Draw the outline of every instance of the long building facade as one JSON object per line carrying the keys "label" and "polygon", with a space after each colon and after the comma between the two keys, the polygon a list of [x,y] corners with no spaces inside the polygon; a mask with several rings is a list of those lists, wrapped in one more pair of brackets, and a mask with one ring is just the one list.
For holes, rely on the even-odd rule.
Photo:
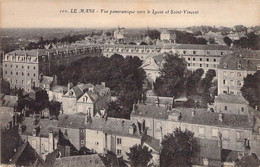
{"label": "long building facade", "polygon": [[70,47],[54,49],[48,49],[26,50],[16,50],[12,52],[5,54],[3,58],[3,79],[9,82],[11,88],[21,88],[28,92],[32,89],[33,85],[34,86],[38,87],[41,79],[44,75],[50,75],[54,68],[56,68],[61,65],[67,65],[79,59],[90,56],[96,56],[101,55],[101,51],[100,47],[96,46],[74,47]]}

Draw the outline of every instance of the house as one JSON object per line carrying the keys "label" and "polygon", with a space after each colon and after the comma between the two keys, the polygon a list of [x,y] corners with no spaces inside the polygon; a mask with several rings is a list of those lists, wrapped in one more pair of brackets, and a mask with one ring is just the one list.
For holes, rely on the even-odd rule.
{"label": "house", "polygon": [[45,159],[47,154],[52,152],[57,148],[58,138],[59,137],[58,122],[57,120],[41,119],[36,117],[32,118],[28,117],[25,117],[23,121],[19,126],[18,132],[24,142],[29,142],[29,143],[43,159]]}
{"label": "house", "polygon": [[105,82],[100,85],[96,85],[79,83],[78,85],[71,88],[69,83],[68,86],[68,92],[64,95],[62,97],[63,114],[71,114],[78,113],[80,112],[89,114],[91,117],[95,116],[97,112],[100,112],[100,110],[107,109],[108,105],[111,100],[111,95],[109,87],[105,87]]}
{"label": "house", "polygon": [[53,77],[40,75],[39,82],[39,87],[46,90],[48,92],[52,86],[56,85],[57,83],[57,77],[55,74]]}
{"label": "house", "polygon": [[221,94],[215,98],[214,108],[214,112],[221,113],[230,114],[247,115],[249,114],[248,107],[249,107],[248,104],[249,104],[241,94],[236,95],[232,94]]}
{"label": "house", "polygon": [[62,96],[65,95],[68,90],[66,86],[65,86],[56,85],[52,86],[48,92],[49,100],[50,101],[54,100],[55,101],[62,102]]}
{"label": "house", "polygon": [[255,73],[257,71],[260,64],[260,54],[254,51],[248,50],[239,50],[235,52],[222,57],[218,67],[218,95],[221,94],[239,94],[241,93],[240,89],[241,89],[243,85],[244,79],[247,75]]}
{"label": "house", "polygon": [[175,43],[176,43],[176,36],[175,31],[171,30],[170,30],[165,29],[161,31],[160,36],[160,40],[164,41],[163,40],[169,41]]}
{"label": "house", "polygon": [[152,150],[151,155],[152,153],[152,158],[148,164],[148,165],[159,166],[160,158],[161,144],[161,140],[157,139],[154,138],[148,135],[143,135],[142,140],[142,146],[144,146],[148,147],[148,150]]}
{"label": "house", "polygon": [[133,106],[133,110],[131,114],[131,120],[136,121],[143,124],[146,130],[148,135],[155,138],[160,140],[165,135],[173,132],[177,128],[185,129],[189,130],[193,132],[195,137],[201,139],[208,139],[213,141],[219,141],[221,145],[222,149],[237,151],[237,154],[244,153],[246,146],[250,145],[250,151],[253,153],[259,154],[254,147],[258,147],[256,143],[260,141],[258,137],[259,137],[259,130],[254,130],[256,126],[260,127],[255,122],[253,116],[222,113],[209,112],[204,109],[180,108],[176,108],[167,111],[165,108],[154,106],[143,105],[139,104]]}

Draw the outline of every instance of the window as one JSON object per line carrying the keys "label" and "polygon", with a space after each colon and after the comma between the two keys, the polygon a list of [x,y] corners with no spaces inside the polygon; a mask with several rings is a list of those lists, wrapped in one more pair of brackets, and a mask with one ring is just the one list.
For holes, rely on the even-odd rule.
{"label": "window", "polygon": [[194,61],[197,59],[193,58],[193,62]]}
{"label": "window", "polygon": [[209,58],[207,58],[206,61],[209,61]]}
{"label": "window", "polygon": [[11,83],[13,83],[12,80],[11,78]]}
{"label": "window", "polygon": [[35,77],[36,76],[35,72],[33,76]]}
{"label": "window", "polygon": [[196,51],[193,51],[193,54],[196,54]]}
{"label": "window", "polygon": [[241,112],[244,112],[244,107],[241,107]]}
{"label": "window", "polygon": [[7,71],[5,71],[5,74],[7,74]]}
{"label": "window", "polygon": [[18,72],[16,72],[16,75],[18,75]]}
{"label": "window", "polygon": [[230,72],[230,76],[233,77],[234,77],[234,72]]}
{"label": "window", "polygon": [[9,66],[12,68],[12,65]]}
{"label": "window", "polygon": [[12,72],[11,70],[11,74],[12,76]]}
{"label": "window", "polygon": [[30,76],[29,72],[27,75]]}
{"label": "window", "polygon": [[16,68],[18,68],[18,65],[16,65]]}
{"label": "window", "polygon": [[203,127],[199,127],[199,135],[204,135],[205,128]]}
{"label": "window", "polygon": [[95,142],[95,145],[99,145],[99,142]]}
{"label": "window", "polygon": [[27,68],[30,69],[29,65]]}
{"label": "window", "polygon": [[225,85],[226,84],[226,80],[223,80],[223,84]]}
{"label": "window", "polygon": [[242,85],[241,81],[237,81],[237,85],[240,86]]}
{"label": "window", "polygon": [[81,133],[84,133],[84,129],[83,130],[82,128]]}
{"label": "window", "polygon": [[237,140],[241,141],[243,137],[242,132],[241,131],[237,131]]}
{"label": "window", "polygon": [[213,59],[214,62],[216,62],[216,59]]}
{"label": "window", "polygon": [[222,55],[225,53],[221,52],[221,56]]}
{"label": "window", "polygon": [[34,65],[33,69],[35,70],[36,68]]}
{"label": "window", "polygon": [[188,58],[188,61],[190,61],[190,58]]}
{"label": "window", "polygon": [[16,84],[18,84],[18,80],[16,80]]}
{"label": "window", "polygon": [[122,139],[121,138],[117,138],[117,145],[121,145],[122,143]]}
{"label": "window", "polygon": [[234,81],[232,80],[230,80],[230,85],[234,86],[232,85],[234,85]]}
{"label": "window", "polygon": [[5,64],[5,67],[7,67],[7,64]]}
{"label": "window", "polygon": [[227,106],[224,106],[224,110],[227,110]]}
{"label": "window", "polygon": [[200,67],[202,67],[202,64],[200,64]]}
{"label": "window", "polygon": [[190,63],[188,63],[188,66],[190,66]]}
{"label": "window", "polygon": [[23,71],[22,73],[22,77],[24,75]]}
{"label": "window", "polygon": [[24,81],[22,79],[22,84],[24,84]]}
{"label": "window", "polygon": [[209,67],[208,63],[207,65],[206,63],[206,67]]}
{"label": "window", "polygon": [[22,66],[22,70],[24,67],[25,66]]}
{"label": "window", "polygon": [[240,71],[239,73],[238,71],[237,76],[240,77],[242,76]]}
{"label": "window", "polygon": [[200,61],[202,61],[202,58],[200,58]]}
{"label": "window", "polygon": [[186,51],[183,51],[183,54],[186,54]]}
{"label": "window", "polygon": [[84,140],[81,140],[81,144],[84,144]]}
{"label": "window", "polygon": [[237,69],[241,69],[241,64],[237,64]]}
{"label": "window", "polygon": [[225,70],[223,73],[224,76],[228,76],[228,74]]}
{"label": "window", "polygon": [[120,149],[117,149],[117,155],[120,156],[122,152]]}
{"label": "window", "polygon": [[218,137],[218,132],[219,134],[218,129],[214,128],[212,128],[212,129],[212,137]]}

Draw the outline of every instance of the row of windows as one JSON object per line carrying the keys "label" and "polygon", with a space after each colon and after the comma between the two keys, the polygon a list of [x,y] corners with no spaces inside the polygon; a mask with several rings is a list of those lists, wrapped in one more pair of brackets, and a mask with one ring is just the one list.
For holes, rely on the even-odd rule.
{"label": "row of windows", "polygon": [[[228,106],[224,106],[224,110],[227,111],[228,110]],[[241,106],[241,112],[244,112],[245,111],[243,106],[242,108]]]}
{"label": "row of windows", "polygon": [[[235,77],[235,72],[231,72],[223,71],[223,75],[226,76]],[[241,77],[242,75],[242,73],[241,72],[237,72],[236,75],[237,77]]]}
{"label": "row of windows", "polygon": [[[221,137],[222,139],[229,140],[229,130],[223,130],[220,132],[219,133],[219,129],[215,128],[213,128],[212,127],[211,132],[212,137]],[[238,140],[242,140],[243,138],[243,132],[241,131],[236,131],[236,139]],[[205,127],[199,127],[199,134],[200,136],[204,136],[205,134]]]}
{"label": "row of windows", "polygon": [[[24,65],[21,65],[21,68],[24,69]],[[36,70],[36,68],[37,67],[33,66],[33,69]],[[11,69],[13,67],[12,63],[10,66]],[[19,65],[17,65],[14,67],[19,68]],[[30,69],[30,66],[27,66],[27,69]],[[5,64],[5,67],[7,67],[7,64]]]}
{"label": "row of windows", "polygon": [[[211,60],[208,58],[206,58],[206,61],[209,62]],[[203,58],[199,58],[199,61],[203,61]],[[191,60],[196,61],[196,58],[191,58],[193,59]],[[213,61],[214,62],[218,61],[214,58]],[[189,61],[192,59],[190,58],[188,58],[188,62]],[[197,58],[197,60],[198,60],[198,59]]]}
{"label": "row of windows", "polygon": [[[196,65],[196,63],[188,63],[188,67],[192,66],[195,67]],[[209,64],[205,64],[204,67],[209,67]],[[199,67],[203,67],[203,64],[199,64]],[[216,64],[213,65],[215,69],[217,66]]]}
{"label": "row of windows", "polygon": [[[24,76],[24,72],[21,72],[21,75]],[[13,75],[13,72],[11,70],[10,74]],[[16,75],[19,75],[19,72],[16,72]],[[30,73],[27,73],[27,76],[30,76]],[[5,74],[8,74],[7,70],[6,72],[5,70]],[[34,77],[37,75],[34,73],[33,76]]]}
{"label": "row of windows", "polygon": [[[195,55],[196,53],[197,55],[197,51],[196,51],[191,52]],[[188,51],[183,51],[183,54],[186,54],[187,52]],[[224,55],[224,52],[220,52],[221,55]],[[205,52],[208,54],[210,54],[210,51]]]}
{"label": "row of windows", "polygon": [[[235,81],[234,80],[230,80],[229,83],[230,86],[242,86],[242,82],[238,80],[235,85]],[[228,83],[228,80],[225,80],[224,78],[223,83],[225,85],[229,84]]]}

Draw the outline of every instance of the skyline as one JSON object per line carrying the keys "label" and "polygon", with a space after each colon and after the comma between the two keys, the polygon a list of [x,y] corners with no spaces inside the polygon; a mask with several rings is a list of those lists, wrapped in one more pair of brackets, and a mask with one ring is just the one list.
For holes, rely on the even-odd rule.
{"label": "skyline", "polygon": [[[199,0],[195,2],[190,0],[177,1],[173,2],[167,0],[162,3],[156,0],[136,0],[129,2],[125,0],[121,1],[116,0],[100,1],[96,2],[92,0],[87,2],[80,0],[76,2],[71,2],[67,0],[62,0],[52,1],[48,0],[44,2],[39,1],[11,0],[12,1],[3,0],[1,3],[1,27],[4,28],[113,28],[118,26],[129,28],[144,28],[148,27],[153,28],[158,28],[163,27],[167,28],[174,27],[179,28],[204,25],[217,27],[221,26],[232,27],[235,25],[244,25],[248,27],[260,25],[260,1],[254,0],[241,0],[237,1],[231,0],[218,0],[209,2],[204,0]],[[118,14],[101,14],[101,9],[112,10],[124,10],[139,11],[156,10],[157,12],[170,10],[177,11],[181,10],[198,11],[198,14],[156,14]],[[94,9],[96,13],[70,13],[71,9]],[[60,10],[65,10],[70,11],[67,13],[60,13]]]}

